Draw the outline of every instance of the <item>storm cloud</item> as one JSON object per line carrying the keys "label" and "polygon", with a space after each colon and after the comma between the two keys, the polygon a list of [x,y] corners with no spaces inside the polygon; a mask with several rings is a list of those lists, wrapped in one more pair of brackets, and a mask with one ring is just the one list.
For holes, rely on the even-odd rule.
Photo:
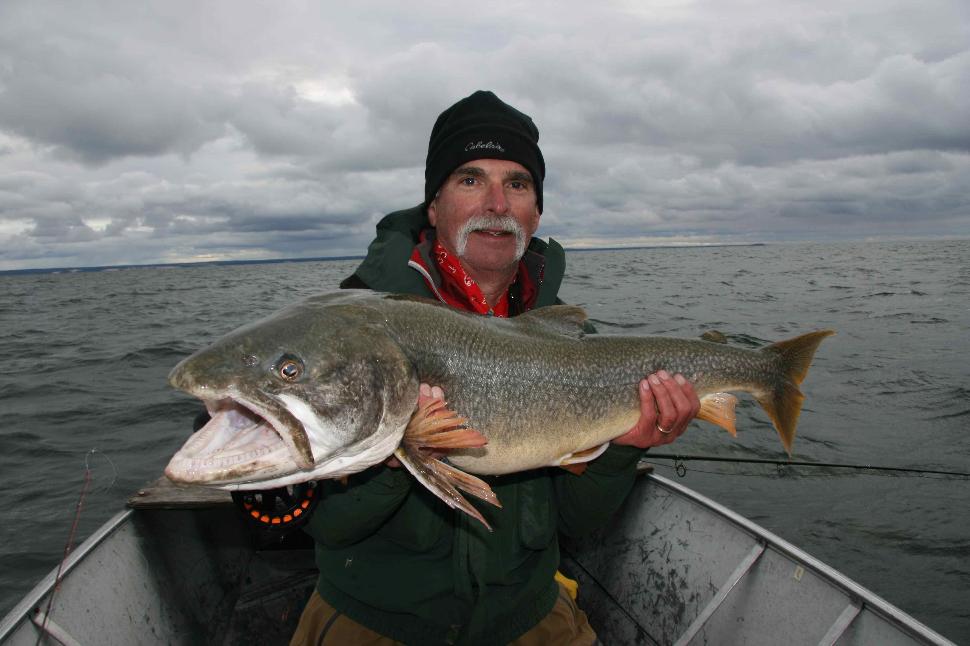
{"label": "storm cloud", "polygon": [[0,269],[226,259],[362,254],[382,214],[420,202],[428,133],[439,111],[478,88],[486,88],[535,117],[548,170],[541,234],[574,246],[970,235],[970,10],[965,2],[751,3],[733,0],[714,2],[503,3],[501,7],[377,2],[324,6],[320,3],[40,2],[10,0],[0,4]]}

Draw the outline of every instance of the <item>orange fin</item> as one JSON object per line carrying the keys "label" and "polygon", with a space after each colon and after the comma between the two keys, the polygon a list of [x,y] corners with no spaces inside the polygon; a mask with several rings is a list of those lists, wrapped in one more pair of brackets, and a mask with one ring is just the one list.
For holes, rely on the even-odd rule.
{"label": "orange fin", "polygon": [[415,447],[441,450],[471,448],[478,448],[487,445],[487,439],[478,431],[466,427],[468,420],[447,408],[445,402],[439,399],[432,399],[417,409],[409,422],[404,435],[404,442]]}
{"label": "orange fin", "polygon": [[467,420],[447,408],[445,402],[439,399],[431,399],[416,410],[406,428],[401,445],[394,454],[419,482],[452,508],[463,511],[479,521],[491,531],[491,527],[479,511],[461,494],[460,490],[475,496],[497,507],[502,507],[496,495],[487,483],[438,459],[434,453],[453,449],[480,448],[488,441],[479,431],[465,427]]}
{"label": "orange fin", "polygon": [[501,507],[497,497],[488,484],[476,477],[461,471],[435,458],[426,451],[413,447],[402,445],[395,451],[395,455],[417,480],[450,507],[463,511],[479,521],[491,532],[491,527],[482,515],[458,490],[460,489],[496,506]]}
{"label": "orange fin", "polygon": [[774,389],[760,393],[755,393],[755,397],[769,416],[778,432],[786,452],[790,457],[798,419],[804,398],[798,387],[805,377],[818,346],[827,337],[836,333],[832,330],[821,330],[769,345],[760,351],[779,356],[782,375]]}
{"label": "orange fin", "polygon": [[584,450],[570,453],[562,457],[552,464],[558,466],[576,475],[580,475],[586,470],[586,463],[600,456],[608,447],[610,443],[607,442],[600,445],[594,446]]}
{"label": "orange fin", "polygon": [[735,438],[737,434],[735,424],[736,418],[735,409],[738,399],[729,393],[719,392],[706,395],[700,399],[701,407],[696,418],[710,422],[727,430]]}

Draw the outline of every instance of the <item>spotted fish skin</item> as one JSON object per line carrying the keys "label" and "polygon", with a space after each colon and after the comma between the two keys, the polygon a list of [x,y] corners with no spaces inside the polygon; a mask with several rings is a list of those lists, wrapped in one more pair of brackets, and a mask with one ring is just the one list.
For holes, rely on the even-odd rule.
{"label": "spotted fish skin", "polygon": [[[442,386],[450,408],[487,439],[485,446],[452,450],[447,461],[456,468],[473,474],[502,474],[559,464],[564,457],[603,444],[629,430],[639,415],[638,383],[644,376],[662,369],[689,378],[704,405],[729,391],[748,391],[766,409],[789,453],[802,400],[799,388],[819,343],[832,331],[816,331],[754,351],[699,339],[584,334],[585,311],[575,306],[549,306],[509,319],[483,317],[455,310],[426,299],[358,290],[347,290],[313,297],[232,332],[178,364],[169,376],[170,384],[206,401],[212,410],[241,409],[243,422],[225,422],[225,440],[189,443],[172,459],[170,477],[181,482],[253,489],[354,473],[386,459],[399,446],[418,399],[419,383]],[[246,433],[259,437],[265,457],[253,466],[237,459],[230,470],[217,465],[230,449],[241,452],[242,440],[228,438],[240,430],[231,424],[246,426]]]}

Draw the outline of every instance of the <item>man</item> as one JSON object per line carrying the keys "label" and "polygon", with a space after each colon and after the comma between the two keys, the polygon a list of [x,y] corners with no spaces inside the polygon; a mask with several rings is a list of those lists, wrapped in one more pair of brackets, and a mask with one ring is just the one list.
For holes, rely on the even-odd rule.
{"label": "man", "polygon": [[[346,483],[324,482],[322,500],[305,528],[315,539],[319,579],[293,640],[293,644],[590,644],[596,639],[583,614],[554,578],[559,560],[557,532],[573,535],[591,530],[607,520],[630,490],[642,449],[674,441],[700,409],[698,398],[684,377],[661,372],[640,383],[641,417],[631,430],[618,438],[579,475],[551,468],[487,479],[504,507],[482,510],[494,531],[441,503],[393,461],[350,477]],[[426,164],[425,200],[420,206],[386,216],[377,226],[377,236],[357,271],[340,286],[424,295],[485,316],[510,316],[558,302],[557,293],[564,271],[564,252],[556,242],[533,239],[542,211],[542,183],[546,172],[533,120],[488,92],[478,91],[442,112],[432,130]],[[448,394],[423,383],[421,399]]]}

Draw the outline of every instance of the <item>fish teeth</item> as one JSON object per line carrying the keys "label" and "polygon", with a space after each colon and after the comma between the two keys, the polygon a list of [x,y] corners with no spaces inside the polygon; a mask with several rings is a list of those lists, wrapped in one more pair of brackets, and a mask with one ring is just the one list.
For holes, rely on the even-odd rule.
{"label": "fish teeth", "polygon": [[263,446],[243,453],[229,454],[231,455],[219,454],[207,458],[192,460],[192,468],[212,468],[210,467],[225,468],[231,467],[241,463],[251,461],[263,456],[272,451],[272,447],[268,446]]}

